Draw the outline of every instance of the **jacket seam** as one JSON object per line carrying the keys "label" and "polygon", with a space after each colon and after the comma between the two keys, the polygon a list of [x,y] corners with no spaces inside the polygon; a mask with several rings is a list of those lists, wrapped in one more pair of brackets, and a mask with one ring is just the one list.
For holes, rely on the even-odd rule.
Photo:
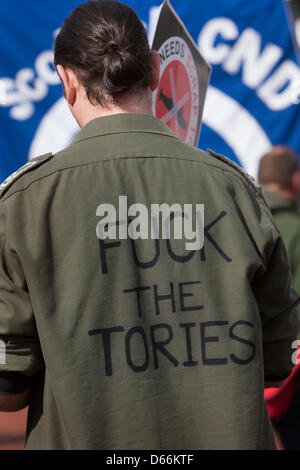
{"label": "jacket seam", "polygon": [[[186,159],[180,156],[174,155],[171,156],[167,155],[155,155],[151,154],[147,155],[141,155],[137,154],[124,157],[125,156],[119,155],[121,156],[108,157],[102,160],[94,160],[64,167],[56,169],[53,171],[32,181],[26,186],[20,189],[16,190],[11,194],[5,196],[5,194],[1,200],[2,203],[8,200],[9,198],[18,193],[27,190],[30,186],[36,182],[51,176],[59,172],[84,166],[91,164],[100,164],[108,162],[120,160],[139,159],[147,159],[151,158],[158,159],[170,159],[179,160],[183,161],[187,163],[194,163],[211,167],[215,168],[220,171],[227,172],[234,176],[241,181],[250,189],[254,196],[258,196],[257,192],[250,182],[246,179],[244,175],[241,173],[236,174],[235,172],[238,172],[238,169],[231,168],[223,168],[211,162],[207,162],[191,159]],[[23,177],[26,173],[25,173],[19,177]]]}
{"label": "jacket seam", "polygon": [[133,134],[131,133],[140,134],[150,134],[166,136],[177,140],[181,142],[181,140],[175,135],[158,131],[137,130],[128,130],[124,131],[108,131],[104,133],[100,133],[95,135],[79,138],[77,139],[75,136],[75,140],[70,145],[74,145],[83,141],[96,138],[105,136],[109,136],[121,134],[121,135],[126,134]]}

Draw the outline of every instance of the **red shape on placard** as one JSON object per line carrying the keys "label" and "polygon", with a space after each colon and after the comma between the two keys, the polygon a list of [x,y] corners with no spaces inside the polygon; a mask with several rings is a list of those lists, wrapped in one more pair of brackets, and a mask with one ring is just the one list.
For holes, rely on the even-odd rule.
{"label": "red shape on placard", "polygon": [[157,92],[155,105],[156,117],[160,119],[181,139],[185,141],[188,133],[191,116],[191,91],[188,73],[183,63],[178,60],[173,60],[166,68],[162,74]]}

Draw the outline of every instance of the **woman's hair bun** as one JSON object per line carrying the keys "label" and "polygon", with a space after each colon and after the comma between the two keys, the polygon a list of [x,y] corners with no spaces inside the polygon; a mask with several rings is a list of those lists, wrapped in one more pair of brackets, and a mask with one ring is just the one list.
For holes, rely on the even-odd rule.
{"label": "woman's hair bun", "polygon": [[122,94],[138,88],[146,88],[150,85],[151,65],[150,50],[146,31],[134,10],[127,6],[116,1],[106,0],[93,0],[85,3],[76,8],[64,22],[55,42],[55,65],[60,65],[74,69],[79,79],[85,88],[90,101],[105,106],[112,100],[117,100]]}
{"label": "woman's hair bun", "polygon": [[148,72],[141,61],[133,54],[127,50],[123,50],[114,43],[108,50],[108,53],[104,59],[106,63],[102,81],[105,89],[110,96],[117,96],[130,90],[134,84],[139,84],[144,80]]}

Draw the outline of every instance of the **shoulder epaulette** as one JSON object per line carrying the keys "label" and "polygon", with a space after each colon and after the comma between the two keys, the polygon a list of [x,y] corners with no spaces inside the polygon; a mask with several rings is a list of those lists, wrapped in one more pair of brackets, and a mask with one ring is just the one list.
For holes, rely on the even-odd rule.
{"label": "shoulder epaulette", "polygon": [[10,187],[23,175],[33,168],[37,168],[38,167],[53,157],[53,153],[48,153],[41,156],[35,158],[31,160],[23,166],[9,176],[0,186],[0,199],[8,189]]}
{"label": "shoulder epaulette", "polygon": [[211,149],[207,149],[208,152],[214,157],[215,157],[225,163],[239,172],[246,180],[258,194],[261,194],[262,190],[261,186],[257,183],[254,177],[249,174],[240,166],[228,158],[222,155],[217,153]]}

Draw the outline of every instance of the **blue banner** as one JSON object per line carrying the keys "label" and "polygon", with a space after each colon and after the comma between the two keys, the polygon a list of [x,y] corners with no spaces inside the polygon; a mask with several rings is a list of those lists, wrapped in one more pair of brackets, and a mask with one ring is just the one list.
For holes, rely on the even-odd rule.
{"label": "blue banner", "polygon": [[[173,0],[172,4],[204,56],[212,66],[212,74],[205,104],[199,148],[212,148],[239,163],[255,176],[260,156],[275,144],[286,144],[300,152],[300,115],[299,111],[300,93],[300,69],[297,64],[283,0],[209,0]],[[63,97],[60,82],[53,65],[53,42],[62,21],[82,1],[74,0],[42,0],[9,0],[1,11],[0,24],[0,38],[1,46],[0,59],[0,177],[1,181],[31,158],[50,151],[54,152],[64,148],[78,131],[77,125],[70,113]],[[155,28],[160,0],[128,0],[123,2],[135,8],[152,37]]]}

